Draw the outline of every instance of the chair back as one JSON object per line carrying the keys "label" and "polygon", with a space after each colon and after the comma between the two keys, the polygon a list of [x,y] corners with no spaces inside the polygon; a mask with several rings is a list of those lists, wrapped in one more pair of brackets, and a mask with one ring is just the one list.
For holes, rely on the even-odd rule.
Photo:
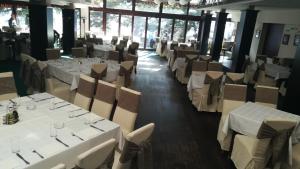
{"label": "chair back", "polygon": [[84,47],[78,47],[76,48],[72,48],[72,56],[75,58],[86,58],[86,51]]}
{"label": "chair back", "polygon": [[116,97],[116,85],[103,81],[99,80],[97,86],[96,94],[95,94],[93,103],[91,111],[104,118],[109,119],[111,114],[112,110]]}
{"label": "chair back", "polygon": [[60,57],[60,49],[59,49],[50,48],[46,49],[46,55],[48,60],[50,60],[59,59]]}
{"label": "chair back", "polygon": [[172,42],[170,46],[170,50],[174,50],[175,47],[178,47],[178,42],[174,42],[176,41]]}
{"label": "chair back", "polygon": [[29,55],[22,53],[21,54],[21,61],[23,62],[27,60],[29,60],[30,64],[31,64],[37,61],[37,60]]}
{"label": "chair back", "polygon": [[84,109],[89,110],[92,99],[94,95],[95,81],[95,79],[91,77],[87,76],[81,73],[79,83],[75,97],[74,102],[74,104],[78,106],[83,108]]}
{"label": "chair back", "polygon": [[219,96],[220,92],[221,82],[222,82],[223,72],[213,71],[207,71],[206,74],[204,82],[207,85],[209,85],[208,89],[207,104],[207,105],[211,105],[213,103],[213,99],[215,96]]}
{"label": "chair back", "polygon": [[0,73],[0,101],[5,100],[11,99],[17,97],[17,90],[15,84],[14,78],[13,76],[13,72],[6,72],[4,73]]}
{"label": "chair back", "polygon": [[58,165],[51,168],[52,169],[66,169],[66,165],[64,164],[58,164]]}
{"label": "chair back", "polygon": [[119,61],[119,51],[109,51],[108,60],[110,60]]}
{"label": "chair back", "polygon": [[[144,126],[130,133],[126,136],[126,139],[125,144],[118,163],[117,164],[117,168],[124,169],[128,169],[132,166],[134,168],[143,168],[148,169],[153,168],[152,163],[152,152],[151,139],[155,126],[154,122]],[[137,158],[142,159],[140,160],[144,163],[139,163],[137,162]]]}
{"label": "chair back", "polygon": [[223,71],[223,65],[220,63],[215,62],[211,62],[209,63],[208,64],[208,71]]}
{"label": "chair back", "polygon": [[77,156],[77,167],[81,168],[82,169],[93,169],[105,167],[111,168],[112,166],[114,151],[116,145],[116,141],[115,139],[111,139],[99,145],[94,147],[87,151]]}
{"label": "chair back", "polygon": [[226,76],[225,83],[230,84],[243,84],[244,77],[244,73],[226,73]]}
{"label": "chair back", "polygon": [[136,55],[137,53],[137,51],[139,47],[139,43],[135,42],[131,42],[133,43],[129,46],[128,51],[128,53],[131,54]]}
{"label": "chair back", "polygon": [[118,41],[118,37],[117,36],[113,36],[111,42],[112,45],[116,45]]}
{"label": "chair back", "polygon": [[247,86],[245,85],[227,84],[225,84],[224,89],[223,109],[222,116],[225,115],[226,115],[233,110],[238,107],[245,103],[247,94]]}
{"label": "chair back", "polygon": [[207,62],[203,61],[193,61],[192,67],[192,71],[196,71],[203,72],[207,71]]}
{"label": "chair back", "polygon": [[134,131],[133,130],[136,118],[138,113],[138,109],[140,100],[141,94],[140,92],[136,91],[123,87],[121,87],[118,102],[113,119],[113,121],[120,125],[122,129],[128,132]]}
{"label": "chair back", "polygon": [[107,64],[105,63],[101,63],[97,64],[93,64],[91,70],[91,77],[95,78],[96,81],[100,80],[104,77],[106,76],[107,72]]}
{"label": "chair back", "polygon": [[274,108],[277,108],[278,98],[279,89],[275,87],[263,86],[258,85],[256,88],[255,102],[267,106]]}
{"label": "chair back", "polygon": [[125,58],[125,61],[133,61],[134,62],[134,66],[137,66],[138,58],[136,55],[128,54],[127,55]]}
{"label": "chair back", "polygon": [[37,61],[31,65],[31,87],[36,91],[41,92],[45,92],[46,90],[46,86],[45,81],[46,83],[45,79],[48,78],[47,64],[40,61]]}
{"label": "chair back", "polygon": [[133,69],[134,63],[134,61],[125,61],[121,63],[119,72],[119,76],[124,77],[124,85],[125,87],[129,87],[131,83],[131,74]]}

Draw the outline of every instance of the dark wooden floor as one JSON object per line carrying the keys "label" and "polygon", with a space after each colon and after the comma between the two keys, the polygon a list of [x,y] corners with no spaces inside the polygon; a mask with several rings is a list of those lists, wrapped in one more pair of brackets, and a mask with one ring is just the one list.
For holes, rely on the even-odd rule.
{"label": "dark wooden floor", "polygon": [[186,87],[175,80],[173,75],[167,66],[167,61],[158,57],[155,53],[144,52],[140,52],[139,59],[138,72],[133,84],[133,88],[142,92],[142,97],[136,127],[137,128],[153,121],[156,125],[153,140],[154,169],[229,169],[234,168],[230,159],[224,154],[222,154],[216,139],[217,135],[218,123],[221,115],[217,113],[212,113],[198,112],[192,105],[187,94]]}

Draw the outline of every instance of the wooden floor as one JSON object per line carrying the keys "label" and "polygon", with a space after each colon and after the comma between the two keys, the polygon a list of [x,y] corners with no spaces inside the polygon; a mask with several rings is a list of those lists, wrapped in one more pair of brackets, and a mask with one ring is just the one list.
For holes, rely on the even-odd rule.
{"label": "wooden floor", "polygon": [[232,163],[226,154],[222,154],[216,139],[217,135],[218,123],[221,115],[217,113],[212,113],[198,112],[192,105],[187,94],[186,87],[175,80],[174,76],[168,68],[166,59],[159,58],[155,53],[144,52],[140,52],[139,57],[138,72],[133,84],[133,88],[142,92],[142,97],[136,127],[137,128],[151,122],[155,122],[156,126],[153,138],[153,145],[154,169],[230,169],[234,168]]}

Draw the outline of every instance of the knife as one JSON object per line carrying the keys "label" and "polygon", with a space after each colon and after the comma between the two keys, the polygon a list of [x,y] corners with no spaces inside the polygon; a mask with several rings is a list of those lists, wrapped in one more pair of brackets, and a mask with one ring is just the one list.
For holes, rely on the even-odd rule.
{"label": "knife", "polygon": [[22,160],[28,165],[31,164],[26,160],[18,153],[16,153],[17,157],[18,157]]}
{"label": "knife", "polygon": [[61,139],[55,138],[56,140],[57,141],[64,145],[64,146],[69,147],[69,145],[68,145],[60,140]]}
{"label": "knife", "polygon": [[89,126],[93,128],[94,128],[103,132],[106,132],[104,130],[99,128],[92,125]]}

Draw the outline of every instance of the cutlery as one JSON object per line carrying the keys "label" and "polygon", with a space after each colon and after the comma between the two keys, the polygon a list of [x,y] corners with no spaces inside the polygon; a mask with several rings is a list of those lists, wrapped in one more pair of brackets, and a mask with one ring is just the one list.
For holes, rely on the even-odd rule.
{"label": "cutlery", "polygon": [[31,164],[26,160],[18,153],[16,153],[17,157],[18,157],[22,160],[28,165]]}
{"label": "cutlery", "polygon": [[68,106],[69,105],[71,104],[66,104],[61,106],[60,106],[50,110],[54,110],[57,109]]}
{"label": "cutlery", "polygon": [[72,136],[76,137],[81,140],[84,141],[84,139],[80,137],[73,133],[72,132]]}
{"label": "cutlery", "polygon": [[75,112],[83,109],[80,108],[78,109],[77,109],[69,111],[70,112]]}
{"label": "cutlery", "polygon": [[59,102],[53,103],[54,105],[62,103],[66,102],[65,101],[61,101]]}
{"label": "cutlery", "polygon": [[41,158],[44,159],[44,156],[43,156],[35,150],[31,151],[36,154]]}
{"label": "cutlery", "polygon": [[70,146],[68,145],[60,140],[61,139],[55,138],[55,140],[59,142],[65,146],[68,147]]}
{"label": "cutlery", "polygon": [[104,121],[105,119],[104,117],[103,119],[97,120],[92,123],[95,124],[101,121]]}
{"label": "cutlery", "polygon": [[92,125],[89,126],[95,129],[100,130],[100,131],[105,132],[104,130],[99,128]]}
{"label": "cutlery", "polygon": [[85,112],[85,113],[74,116],[75,117],[79,117],[89,113],[91,112]]}
{"label": "cutlery", "polygon": [[37,100],[34,102],[39,102],[43,101],[54,98],[55,97],[48,97],[50,98],[39,99],[41,100]]}

